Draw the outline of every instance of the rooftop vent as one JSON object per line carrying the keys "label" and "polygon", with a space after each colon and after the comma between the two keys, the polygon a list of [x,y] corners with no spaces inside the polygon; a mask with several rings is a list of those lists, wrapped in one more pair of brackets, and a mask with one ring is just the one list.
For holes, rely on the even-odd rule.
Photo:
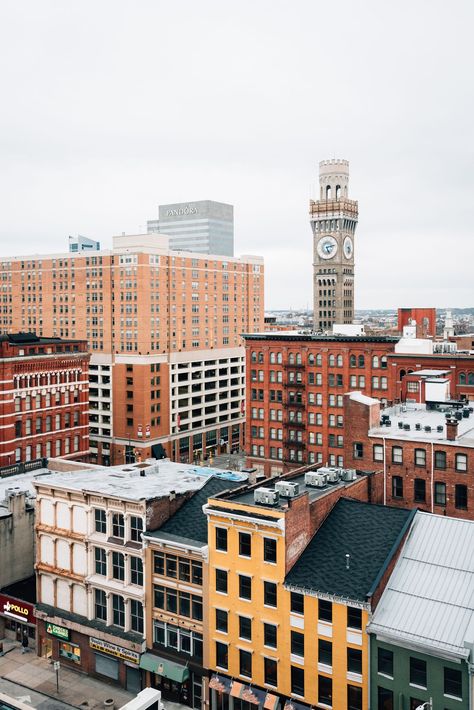
{"label": "rooftop vent", "polygon": [[279,501],[280,494],[277,490],[273,490],[265,487],[261,487],[254,490],[254,502],[265,505],[274,506],[278,505]]}
{"label": "rooftop vent", "polygon": [[275,491],[277,491],[281,497],[291,498],[297,496],[300,492],[299,488],[299,484],[294,482],[280,481],[275,484]]}

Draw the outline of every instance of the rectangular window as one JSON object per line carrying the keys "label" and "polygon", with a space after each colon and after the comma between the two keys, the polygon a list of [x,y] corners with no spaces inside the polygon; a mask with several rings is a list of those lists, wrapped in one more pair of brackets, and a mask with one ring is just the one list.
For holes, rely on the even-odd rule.
{"label": "rectangular window", "polygon": [[318,619],[321,621],[328,622],[332,623],[332,602],[327,600],[319,599],[318,602]]}
{"label": "rectangular window", "polygon": [[223,551],[227,551],[227,528],[222,528],[216,527],[215,531],[216,539],[216,550]]}
{"label": "rectangular window", "polygon": [[166,576],[173,579],[177,579],[177,560],[176,556],[172,555],[166,555]]}
{"label": "rectangular window", "polygon": [[264,562],[277,563],[277,540],[270,538],[264,538],[263,542],[264,548]]}
{"label": "rectangular window", "polygon": [[184,617],[190,618],[191,610],[191,603],[190,605],[191,595],[188,593],[180,591],[179,594],[179,614]]}
{"label": "rectangular window", "polygon": [[410,657],[409,662],[409,680],[410,684],[425,688],[427,687],[427,667],[426,662],[420,659],[414,657]]}
{"label": "rectangular window", "polygon": [[251,600],[251,591],[252,581],[250,577],[243,575],[239,575],[239,597],[242,599]]}
{"label": "rectangular window", "polygon": [[435,482],[434,487],[434,501],[436,505],[446,505],[446,486],[444,482]]}
{"label": "rectangular window", "polygon": [[239,674],[246,677],[251,678],[252,676],[252,653],[241,649],[239,649]]}
{"label": "rectangular window", "polygon": [[468,463],[467,456],[466,454],[457,453],[455,457],[455,467],[456,471],[461,472],[467,472],[467,467]]}
{"label": "rectangular window", "polygon": [[291,666],[291,692],[304,698],[305,687],[304,686],[304,670],[295,666]]}
{"label": "rectangular window", "polygon": [[94,548],[95,558],[95,573],[101,575],[106,576],[107,572],[106,565],[106,550],[101,548]]}
{"label": "rectangular window", "polygon": [[224,570],[216,569],[216,591],[227,594],[228,588],[228,573]]}
{"label": "rectangular window", "polygon": [[291,654],[299,656],[303,658],[304,656],[304,634],[291,630]]}
{"label": "rectangular window", "polygon": [[95,619],[102,621],[107,621],[107,602],[106,595],[105,591],[99,589],[95,589],[94,592]]}
{"label": "rectangular window", "polygon": [[252,621],[250,618],[239,616],[239,637],[247,640],[251,640],[252,636]]}
{"label": "rectangular window", "polygon": [[197,596],[193,594],[191,598],[192,606],[192,618],[195,620],[202,621],[203,617],[203,606],[202,597]]}
{"label": "rectangular window", "polygon": [[228,612],[220,609],[216,609],[216,630],[224,633],[228,633]]}
{"label": "rectangular window", "polygon": [[402,464],[403,462],[403,451],[402,447],[397,446],[393,446],[392,449],[392,463],[395,464]]}
{"label": "rectangular window", "polygon": [[276,688],[278,684],[277,677],[277,661],[273,659],[268,658],[264,658],[264,684],[272,686]]}
{"label": "rectangular window", "polygon": [[403,478],[400,476],[392,476],[392,498],[403,498]]}
{"label": "rectangular window", "polygon": [[112,578],[120,581],[124,581],[124,569],[125,571],[124,562],[124,555],[117,552],[112,552]]}
{"label": "rectangular window", "polygon": [[455,487],[455,508],[465,510],[468,508],[468,490],[466,485],[458,484]]}
{"label": "rectangular window", "polygon": [[106,528],[106,511],[102,509],[94,509],[95,527],[95,531],[105,535],[107,531]]}
{"label": "rectangular window", "polygon": [[348,606],[347,609],[347,627],[354,629],[362,629],[362,611],[361,609]]}
{"label": "rectangular window", "polygon": [[355,686],[348,684],[347,689],[347,706],[348,710],[362,710],[362,702],[363,692],[361,687]]}
{"label": "rectangular window", "polygon": [[154,573],[160,575],[164,575],[165,569],[165,557],[163,553],[159,552],[154,552]]}
{"label": "rectangular window", "polygon": [[434,467],[437,469],[445,470],[446,468],[446,452],[444,451],[435,451],[434,458]]}
{"label": "rectangular window", "polygon": [[384,458],[383,447],[383,445],[377,444],[373,446],[373,460],[377,462],[383,462]]}
{"label": "rectangular window", "polygon": [[414,454],[414,462],[416,466],[419,466],[426,467],[426,450],[424,449],[415,449]]}
{"label": "rectangular window", "polygon": [[318,702],[327,705],[332,706],[333,703],[332,698],[332,679],[324,676],[318,675]]}
{"label": "rectangular window", "polygon": [[389,677],[393,678],[393,652],[387,649],[379,647],[378,649],[377,662],[377,667],[378,673],[389,676]]}
{"label": "rectangular window", "polygon": [[190,582],[191,576],[190,572],[191,570],[190,560],[182,558],[179,558],[178,566],[179,578],[182,581],[186,582]]}
{"label": "rectangular window", "polygon": [[227,670],[228,666],[228,645],[220,642],[216,642],[216,665],[221,668]]}
{"label": "rectangular window", "polygon": [[457,698],[462,699],[463,695],[462,690],[462,672],[454,669],[445,667],[444,670],[444,694]]}
{"label": "rectangular window", "polygon": [[251,534],[239,532],[239,555],[246,557],[251,557]]}
{"label": "rectangular window", "polygon": [[112,594],[112,598],[113,618],[113,624],[120,627],[124,628],[125,624],[125,610],[124,599],[119,595]]}
{"label": "rectangular window", "polygon": [[131,584],[139,586],[143,586],[143,566],[142,559],[138,557],[132,556],[130,559],[130,578]]}
{"label": "rectangular window", "polygon": [[353,457],[356,459],[362,459],[364,454],[363,453],[363,444],[360,442],[354,442],[353,447]]}
{"label": "rectangular window", "polygon": [[272,624],[264,623],[264,645],[271,648],[277,648],[277,626]]}
{"label": "rectangular window", "polygon": [[124,518],[123,514],[118,513],[114,513],[112,519],[112,533],[113,537],[119,538],[123,539],[125,532],[124,522]]}
{"label": "rectangular window", "polygon": [[291,612],[300,614],[304,614],[304,597],[302,594],[291,592],[290,599],[290,606]]}
{"label": "rectangular window", "polygon": [[426,483],[424,479],[418,478],[414,480],[414,502],[425,502],[426,498]]}
{"label": "rectangular window", "polygon": [[143,531],[143,523],[142,519],[136,516],[131,516],[130,521],[130,534],[131,540],[137,542],[141,542],[141,535]]}
{"label": "rectangular window", "polygon": [[273,607],[277,607],[277,587],[276,583],[264,581],[264,605]]}
{"label": "rectangular window", "polygon": [[357,674],[362,674],[362,651],[359,649],[347,648],[347,671]]}
{"label": "rectangular window", "polygon": [[165,592],[163,586],[154,585],[154,607],[160,609],[165,609]]}
{"label": "rectangular window", "polygon": [[377,706],[378,710],[394,710],[393,697],[393,691],[379,686],[377,688]]}
{"label": "rectangular window", "polygon": [[318,639],[318,663],[326,665],[332,667],[332,642],[327,641],[323,639]]}
{"label": "rectangular window", "polygon": [[202,585],[202,563],[195,561],[191,561],[191,580],[193,584],[198,585]]}
{"label": "rectangular window", "polygon": [[138,601],[131,599],[131,626],[132,630],[139,633],[143,633],[143,608],[142,604]]}

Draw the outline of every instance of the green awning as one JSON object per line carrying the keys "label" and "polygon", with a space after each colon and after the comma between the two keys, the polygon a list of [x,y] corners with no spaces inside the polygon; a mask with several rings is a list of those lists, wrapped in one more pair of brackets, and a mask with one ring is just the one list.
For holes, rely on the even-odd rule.
{"label": "green awning", "polygon": [[140,659],[140,668],[157,674],[179,683],[184,683],[189,677],[189,669],[186,667],[150,653],[143,653]]}

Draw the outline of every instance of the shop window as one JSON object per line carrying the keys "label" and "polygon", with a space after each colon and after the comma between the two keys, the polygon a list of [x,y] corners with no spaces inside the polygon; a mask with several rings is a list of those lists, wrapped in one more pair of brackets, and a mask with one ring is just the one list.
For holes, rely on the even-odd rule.
{"label": "shop window", "polygon": [[59,642],[59,656],[67,660],[72,661],[80,666],[81,660],[81,650],[79,646],[73,643]]}

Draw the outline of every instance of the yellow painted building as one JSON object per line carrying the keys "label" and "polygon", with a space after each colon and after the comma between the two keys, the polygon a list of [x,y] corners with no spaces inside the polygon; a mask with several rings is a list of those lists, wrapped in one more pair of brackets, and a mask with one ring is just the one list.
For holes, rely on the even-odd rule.
{"label": "yellow painted building", "polygon": [[290,704],[299,710],[299,705],[344,710],[361,710],[368,707],[368,675],[369,657],[368,638],[365,629],[384,582],[384,576],[396,554],[407,528],[410,512],[340,497],[350,494],[350,486],[320,490],[306,484],[305,474],[290,479],[299,486],[290,497],[275,494],[275,481],[268,481],[263,489],[230,492],[210,499],[206,508],[209,523],[208,536],[209,551],[208,630],[211,710],[255,710],[257,704],[268,710]]}

